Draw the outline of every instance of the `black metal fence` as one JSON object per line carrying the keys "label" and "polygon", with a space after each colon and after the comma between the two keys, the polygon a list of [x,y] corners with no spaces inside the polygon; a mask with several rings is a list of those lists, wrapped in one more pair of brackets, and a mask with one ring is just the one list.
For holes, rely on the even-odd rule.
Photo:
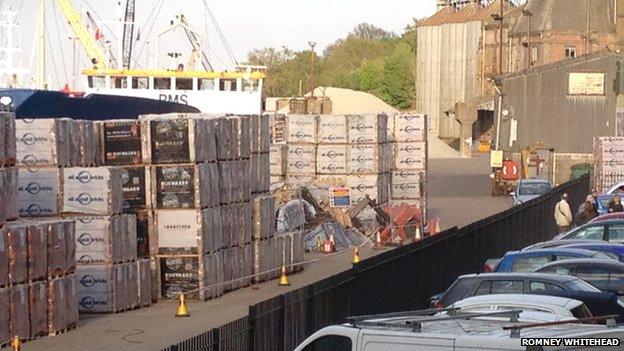
{"label": "black metal fence", "polygon": [[322,327],[333,324],[343,323],[348,316],[373,314],[425,308],[429,297],[446,289],[459,275],[481,271],[485,260],[502,256],[507,251],[521,248],[534,243],[552,239],[557,230],[554,220],[554,209],[562,193],[566,192],[570,195],[571,205],[574,209],[584,200],[589,188],[588,176],[557,187],[549,194],[459,229],[453,228],[437,235],[375,256],[363,261],[356,267],[307,286],[262,302],[250,307],[248,316],[214,329],[168,348],[162,351],[287,351],[292,350],[307,337]]}

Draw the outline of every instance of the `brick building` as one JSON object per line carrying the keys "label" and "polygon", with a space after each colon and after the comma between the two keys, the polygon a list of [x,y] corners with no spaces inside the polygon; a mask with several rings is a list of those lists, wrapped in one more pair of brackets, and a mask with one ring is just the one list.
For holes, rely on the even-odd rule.
{"label": "brick building", "polygon": [[591,53],[618,49],[617,31],[618,25],[617,11],[624,13],[624,0],[530,0],[524,5],[517,7],[510,1],[504,1],[502,71],[500,67],[500,1],[495,1],[486,6],[480,1],[439,1],[440,11],[419,23],[419,40],[417,70],[417,108],[431,116],[433,132],[448,143],[459,140],[460,126],[454,114],[455,104],[463,102],[477,105],[478,118],[473,128],[473,139],[487,139],[492,133],[494,105],[494,99],[493,78],[500,75],[518,72],[531,67],[537,67]]}

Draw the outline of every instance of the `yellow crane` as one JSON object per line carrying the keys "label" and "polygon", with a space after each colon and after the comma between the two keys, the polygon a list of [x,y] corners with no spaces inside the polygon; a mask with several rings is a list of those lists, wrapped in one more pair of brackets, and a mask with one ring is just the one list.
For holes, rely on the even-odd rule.
{"label": "yellow crane", "polygon": [[57,0],[57,4],[62,11],[66,18],[76,37],[83,47],[88,57],[91,61],[95,69],[106,69],[107,67],[106,57],[104,53],[97,44],[95,40],[82,21],[80,15],[69,0]]}

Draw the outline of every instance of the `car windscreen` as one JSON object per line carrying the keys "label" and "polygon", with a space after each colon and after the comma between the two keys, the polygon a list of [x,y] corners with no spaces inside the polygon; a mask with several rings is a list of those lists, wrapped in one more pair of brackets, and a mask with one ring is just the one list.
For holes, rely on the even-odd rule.
{"label": "car windscreen", "polygon": [[523,196],[531,196],[542,195],[548,193],[551,189],[549,183],[520,183],[518,190],[518,195]]}

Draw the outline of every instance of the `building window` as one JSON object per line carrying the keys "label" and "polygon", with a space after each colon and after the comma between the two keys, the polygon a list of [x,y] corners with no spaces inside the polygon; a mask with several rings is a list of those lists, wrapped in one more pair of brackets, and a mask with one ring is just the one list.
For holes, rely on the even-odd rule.
{"label": "building window", "polygon": [[575,58],[576,56],[576,49],[573,47],[566,47],[565,50],[565,57],[568,58]]}
{"label": "building window", "polygon": [[533,62],[537,62],[538,60],[538,48],[536,47],[532,47],[531,50],[531,61]]}

